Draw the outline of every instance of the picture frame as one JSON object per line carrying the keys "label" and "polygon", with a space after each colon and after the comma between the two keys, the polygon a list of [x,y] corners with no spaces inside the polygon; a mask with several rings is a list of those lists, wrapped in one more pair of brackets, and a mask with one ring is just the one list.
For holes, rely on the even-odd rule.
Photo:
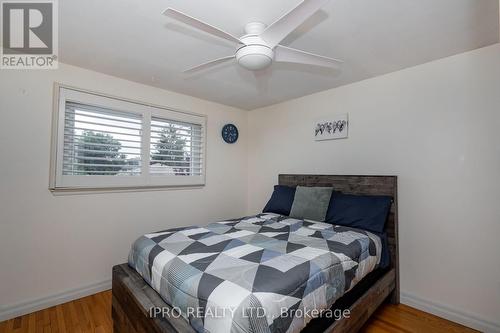
{"label": "picture frame", "polygon": [[349,120],[348,114],[343,114],[334,116],[328,119],[324,119],[316,122],[314,126],[314,137],[315,141],[320,141],[340,139],[344,139],[348,138],[349,126]]}

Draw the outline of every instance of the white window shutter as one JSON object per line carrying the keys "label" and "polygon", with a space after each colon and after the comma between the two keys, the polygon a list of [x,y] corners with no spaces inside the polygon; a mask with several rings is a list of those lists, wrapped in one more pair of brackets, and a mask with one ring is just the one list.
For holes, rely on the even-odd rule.
{"label": "white window shutter", "polygon": [[102,189],[146,187],[191,186],[200,186],[205,184],[205,150],[206,120],[204,116],[152,106],[64,87],[58,87],[58,111],[56,133],[54,133],[55,149],[53,156],[54,176],[51,188],[55,190]]}

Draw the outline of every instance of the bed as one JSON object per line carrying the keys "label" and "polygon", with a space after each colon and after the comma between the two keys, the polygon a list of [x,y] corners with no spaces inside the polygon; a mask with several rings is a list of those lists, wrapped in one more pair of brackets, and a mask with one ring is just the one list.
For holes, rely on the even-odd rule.
{"label": "bed", "polygon": [[[279,185],[331,187],[348,194],[388,195],[394,198],[385,229],[385,239],[367,231],[353,228],[335,226],[315,221],[294,219],[276,214],[266,213],[199,226],[166,230],[142,236],[133,244],[128,263],[113,267],[113,307],[112,312],[115,332],[295,332],[303,331],[348,332],[357,331],[384,300],[399,303],[397,220],[397,177],[390,176],[279,175]],[[349,310],[349,318],[336,318],[321,316],[313,320],[307,310]],[[380,268],[383,248],[391,258],[388,267]]]}

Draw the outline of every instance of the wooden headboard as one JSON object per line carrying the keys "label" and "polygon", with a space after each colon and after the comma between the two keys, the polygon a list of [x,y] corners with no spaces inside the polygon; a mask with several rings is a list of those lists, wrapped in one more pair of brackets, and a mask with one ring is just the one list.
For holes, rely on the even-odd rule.
{"label": "wooden headboard", "polygon": [[391,257],[391,268],[395,268],[396,274],[396,288],[394,297],[399,298],[399,261],[398,238],[398,212],[397,205],[398,201],[397,190],[397,176],[373,176],[351,175],[315,175],[293,174],[279,174],[279,185],[295,186],[326,187],[331,187],[346,194],[367,195],[384,195],[393,197],[393,202],[385,228],[388,238],[389,249]]}

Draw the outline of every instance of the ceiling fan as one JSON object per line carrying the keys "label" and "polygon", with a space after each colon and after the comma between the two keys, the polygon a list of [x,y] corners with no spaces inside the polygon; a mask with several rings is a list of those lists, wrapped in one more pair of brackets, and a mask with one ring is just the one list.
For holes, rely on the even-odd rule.
{"label": "ceiling fan", "polygon": [[251,22],[245,25],[245,35],[239,38],[211,25],[171,8],[165,10],[164,15],[207,33],[233,42],[238,46],[235,54],[210,61],[184,71],[186,73],[196,72],[236,59],[237,63],[248,70],[255,71],[261,70],[271,65],[273,61],[292,63],[334,68],[343,61],[284,46],[279,44],[292,32],[330,0],[304,0],[297,6],[269,26],[259,22]]}

